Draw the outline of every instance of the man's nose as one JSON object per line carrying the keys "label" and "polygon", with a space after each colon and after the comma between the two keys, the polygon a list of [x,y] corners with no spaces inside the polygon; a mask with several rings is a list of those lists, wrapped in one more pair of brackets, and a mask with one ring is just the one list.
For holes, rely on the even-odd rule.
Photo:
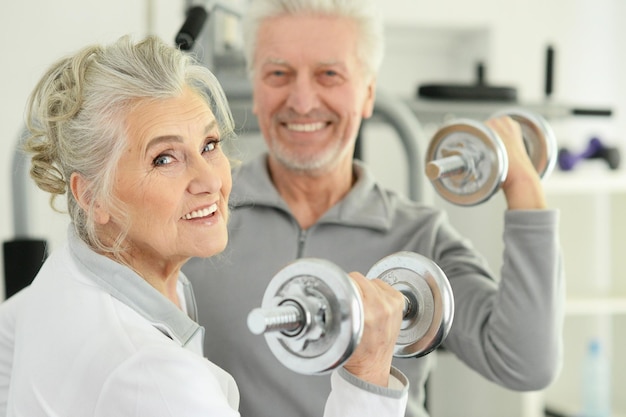
{"label": "man's nose", "polygon": [[314,81],[309,76],[300,76],[291,84],[287,104],[289,107],[299,114],[306,114],[317,107],[319,102],[318,89]]}

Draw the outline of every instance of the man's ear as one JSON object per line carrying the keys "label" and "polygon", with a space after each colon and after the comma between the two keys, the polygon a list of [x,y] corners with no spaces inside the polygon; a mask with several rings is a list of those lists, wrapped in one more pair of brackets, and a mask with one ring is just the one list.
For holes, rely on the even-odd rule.
{"label": "man's ear", "polygon": [[[75,199],[83,210],[87,212],[91,204],[92,196],[87,191],[89,183],[81,174],[75,172],[71,174],[70,181],[70,185],[71,191]],[[104,207],[96,201],[94,204],[94,219],[96,223],[103,225],[109,222],[110,218],[110,214],[106,211]]]}
{"label": "man's ear", "polygon": [[376,77],[372,77],[371,81],[370,81],[366,87],[367,91],[366,92],[366,96],[364,102],[363,110],[362,115],[363,119],[366,119],[372,116],[375,101],[376,93]]}

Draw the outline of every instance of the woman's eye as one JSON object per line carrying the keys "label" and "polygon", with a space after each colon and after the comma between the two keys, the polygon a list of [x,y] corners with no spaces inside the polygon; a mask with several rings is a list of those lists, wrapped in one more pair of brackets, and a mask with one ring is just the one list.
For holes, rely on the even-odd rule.
{"label": "woman's eye", "polygon": [[163,154],[162,154],[158,156],[153,160],[153,165],[156,166],[163,166],[167,165],[172,162],[173,158],[171,155]]}
{"label": "woman's eye", "polygon": [[208,142],[205,145],[203,149],[203,153],[210,152],[214,151],[218,146],[220,142],[219,140],[212,140]]}

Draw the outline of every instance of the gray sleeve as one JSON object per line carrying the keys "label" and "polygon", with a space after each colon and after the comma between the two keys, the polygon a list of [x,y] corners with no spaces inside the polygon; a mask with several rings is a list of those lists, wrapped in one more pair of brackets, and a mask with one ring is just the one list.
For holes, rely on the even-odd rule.
{"label": "gray sleeve", "polygon": [[450,334],[444,345],[469,366],[490,380],[510,389],[519,390],[534,390],[543,389],[552,382],[560,369],[562,357],[562,331],[564,316],[564,277],[558,232],[559,212],[552,210],[531,211],[506,211],[505,217],[503,265],[500,278],[493,280],[487,279],[479,261],[467,263],[468,251],[449,251],[449,256],[442,256],[442,264],[449,265],[447,273],[453,290],[455,301],[455,316]]}

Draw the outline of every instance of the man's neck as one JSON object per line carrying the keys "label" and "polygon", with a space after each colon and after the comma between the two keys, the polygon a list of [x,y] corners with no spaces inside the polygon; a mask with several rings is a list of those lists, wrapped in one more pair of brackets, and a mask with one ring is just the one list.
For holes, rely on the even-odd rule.
{"label": "man's neck", "polygon": [[351,160],[323,172],[295,172],[274,161],[270,157],[269,162],[269,170],[272,181],[280,195],[285,201],[302,229],[307,229],[317,222],[323,215],[349,192],[354,182],[354,175]]}

